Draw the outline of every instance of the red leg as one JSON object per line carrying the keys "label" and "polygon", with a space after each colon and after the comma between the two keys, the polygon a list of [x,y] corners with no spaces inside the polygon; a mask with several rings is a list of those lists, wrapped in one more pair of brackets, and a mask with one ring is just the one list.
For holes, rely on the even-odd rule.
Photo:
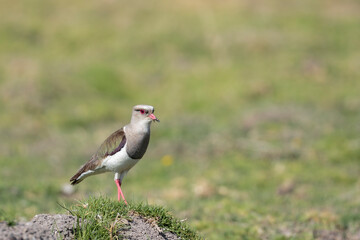
{"label": "red leg", "polygon": [[124,201],[125,204],[128,205],[127,201],[126,201],[121,189],[121,184],[120,179],[116,179],[115,182],[117,186],[118,192],[118,201],[120,201],[120,195]]}

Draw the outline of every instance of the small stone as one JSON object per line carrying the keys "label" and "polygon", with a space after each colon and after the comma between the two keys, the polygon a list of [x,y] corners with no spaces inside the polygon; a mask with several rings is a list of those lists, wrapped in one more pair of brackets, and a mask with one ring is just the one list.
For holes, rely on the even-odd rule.
{"label": "small stone", "polygon": [[62,186],[61,193],[66,196],[70,196],[70,195],[74,194],[75,190],[75,188],[71,185],[69,184],[65,184]]}

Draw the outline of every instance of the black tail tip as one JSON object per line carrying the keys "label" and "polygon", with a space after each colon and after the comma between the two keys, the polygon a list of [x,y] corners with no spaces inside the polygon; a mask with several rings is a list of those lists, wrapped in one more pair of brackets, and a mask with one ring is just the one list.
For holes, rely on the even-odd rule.
{"label": "black tail tip", "polygon": [[79,183],[80,182],[81,182],[81,180],[79,181],[80,180],[74,179],[70,179],[71,185],[75,185]]}

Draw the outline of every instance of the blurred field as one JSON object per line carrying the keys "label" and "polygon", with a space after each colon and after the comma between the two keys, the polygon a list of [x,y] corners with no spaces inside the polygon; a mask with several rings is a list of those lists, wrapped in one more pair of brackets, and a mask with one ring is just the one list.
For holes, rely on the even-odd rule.
{"label": "blurred field", "polygon": [[208,239],[325,239],[346,236],[350,239],[360,239],[360,47],[360,2],[355,0],[283,1],[278,0],[210,1],[164,1],[160,0],[138,1],[109,0],[97,1],[61,1],[47,0],[12,1],[2,0],[0,12],[0,211],[4,217],[29,218],[38,213],[62,211],[56,202],[72,203],[92,195],[105,194],[116,199],[116,190],[112,174],[101,175],[88,179],[76,187],[76,192],[68,197],[62,193],[62,188],[81,164],[88,160],[107,136],[129,121],[131,106],[141,103],[154,105],[161,123],[153,124],[151,144],[145,157],[125,178],[123,189],[128,200],[149,202],[170,208],[177,217],[185,220]]}

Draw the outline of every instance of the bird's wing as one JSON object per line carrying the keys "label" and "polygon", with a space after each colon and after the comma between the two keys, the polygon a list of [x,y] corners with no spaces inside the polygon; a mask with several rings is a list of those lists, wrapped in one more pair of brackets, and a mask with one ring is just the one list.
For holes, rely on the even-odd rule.
{"label": "bird's wing", "polygon": [[91,158],[88,162],[83,165],[78,171],[70,180],[73,185],[78,183],[83,179],[79,179],[80,176],[84,173],[88,171],[93,171],[100,167],[103,160],[108,156],[109,156],[113,155],[118,152],[125,146],[126,142],[125,132],[124,132],[123,128],[121,128],[109,136],[101,145],[97,151]]}
{"label": "bird's wing", "polygon": [[101,145],[93,157],[94,157],[102,159],[108,156],[109,156],[113,155],[119,151],[125,146],[126,142],[125,132],[124,132],[123,128],[121,128],[109,136]]}

